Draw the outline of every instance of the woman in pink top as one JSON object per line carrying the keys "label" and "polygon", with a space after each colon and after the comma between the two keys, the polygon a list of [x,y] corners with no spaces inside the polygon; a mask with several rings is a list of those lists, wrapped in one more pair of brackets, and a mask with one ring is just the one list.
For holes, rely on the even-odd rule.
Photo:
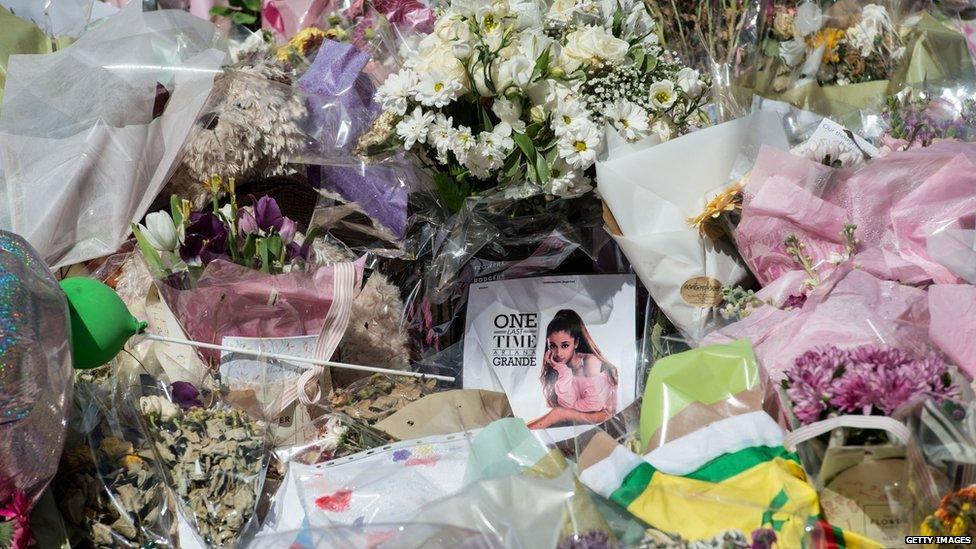
{"label": "woman in pink top", "polygon": [[616,398],[618,375],[616,368],[599,352],[579,314],[572,310],[566,309],[558,312],[548,326],[546,333],[546,350],[541,378],[544,397],[551,411],[527,425],[532,429],[546,428],[559,424],[592,424],[604,422],[616,413]]}

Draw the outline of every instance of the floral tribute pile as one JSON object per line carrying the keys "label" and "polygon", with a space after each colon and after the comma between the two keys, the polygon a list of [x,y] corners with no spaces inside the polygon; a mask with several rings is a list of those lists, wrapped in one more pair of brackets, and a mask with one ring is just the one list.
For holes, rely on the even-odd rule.
{"label": "floral tribute pile", "polygon": [[0,548],[538,547],[542,549],[900,547],[915,535],[947,548],[970,543],[976,523],[976,1],[826,0],[65,0],[40,6],[0,0],[0,381]]}

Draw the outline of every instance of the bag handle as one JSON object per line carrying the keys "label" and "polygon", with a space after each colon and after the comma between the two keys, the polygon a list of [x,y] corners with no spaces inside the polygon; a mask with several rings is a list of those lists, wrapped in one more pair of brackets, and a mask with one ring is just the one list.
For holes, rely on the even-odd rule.
{"label": "bag handle", "polygon": [[790,452],[794,452],[799,444],[841,427],[884,430],[899,440],[904,444],[908,444],[912,437],[911,432],[905,424],[890,417],[884,416],[843,415],[812,423],[801,427],[784,436],[783,445]]}
{"label": "bag handle", "polygon": [[[317,339],[313,358],[322,361],[330,360],[347,329],[351,316],[352,305],[357,289],[357,265],[351,262],[344,262],[333,265],[332,301]],[[322,366],[312,364],[309,369],[303,372],[295,384],[287,388],[281,396],[275,411],[275,415],[280,414],[292,402],[296,399],[304,406],[311,406],[322,398],[322,389],[319,379],[326,369]],[[308,385],[315,385],[315,397],[309,398],[307,391]]]}

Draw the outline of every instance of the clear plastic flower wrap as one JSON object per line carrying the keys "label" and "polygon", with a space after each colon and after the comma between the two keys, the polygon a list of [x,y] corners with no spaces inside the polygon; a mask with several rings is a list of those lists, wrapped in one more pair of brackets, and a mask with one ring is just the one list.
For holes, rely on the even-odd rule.
{"label": "clear plastic flower wrap", "polygon": [[208,95],[217,72],[227,53],[217,47],[213,26],[182,11],[141,12],[135,3],[88,32],[72,46],[51,55],[13,56],[8,67],[0,129],[0,150],[5,174],[0,224],[26,236],[51,266],[66,265],[110,254],[128,238],[128,223],[141,219],[176,164],[180,148]]}
{"label": "clear plastic flower wrap", "polygon": [[975,74],[965,38],[955,29],[941,23],[924,10],[913,13],[911,3],[902,1],[859,1],[853,2],[771,2],[766,5],[761,24],[761,46],[755,58],[754,72],[742,81],[761,95],[782,100],[826,116],[841,116],[860,109],[881,109],[883,96],[898,93],[903,87],[926,82],[970,81]]}
{"label": "clear plastic flower wrap", "polygon": [[[144,428],[151,438],[154,455],[177,505],[178,519],[188,526],[197,543],[209,547],[242,547],[246,539],[256,531],[258,523],[256,512],[270,458],[268,423],[251,417],[244,411],[219,402],[206,405],[199,398],[199,391],[188,384],[164,386],[155,381],[130,388],[131,405],[138,406]],[[183,547],[191,544],[190,540],[184,540]]]}
{"label": "clear plastic flower wrap", "polygon": [[139,547],[150,545],[161,547],[177,547],[176,518],[168,495],[162,470],[158,467],[151,440],[140,422],[138,409],[127,400],[129,388],[138,374],[132,369],[130,361],[114,361],[105,367],[76,374],[73,413],[71,428],[54,487],[61,513],[71,528],[71,537],[77,544],[83,540],[95,547]]}
{"label": "clear plastic flower wrap", "polygon": [[68,303],[56,280],[37,252],[20,236],[0,231],[0,366],[0,496],[0,520],[13,537],[12,542],[15,547],[27,547],[31,539],[29,513],[57,470],[57,458],[63,447],[68,409],[70,405],[72,365]]}
{"label": "clear plastic flower wrap", "polygon": [[[376,535],[394,535],[399,527],[416,528],[435,522],[447,527],[472,530],[503,546],[555,547],[591,539],[613,544],[612,534],[585,491],[575,483],[572,470],[559,451],[532,434],[521,420],[511,419],[493,422],[477,433],[465,432],[401,442],[317,466],[292,465],[270,516],[278,519],[264,525],[278,531],[290,531],[300,527],[311,530],[356,527]],[[295,542],[309,534],[296,532]]]}

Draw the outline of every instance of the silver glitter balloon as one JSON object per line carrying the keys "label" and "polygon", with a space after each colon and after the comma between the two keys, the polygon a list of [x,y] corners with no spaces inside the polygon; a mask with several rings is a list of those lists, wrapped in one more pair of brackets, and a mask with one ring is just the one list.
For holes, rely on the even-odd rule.
{"label": "silver glitter balloon", "polygon": [[72,374],[69,337],[69,317],[66,299],[53,275],[31,246],[21,236],[0,231],[0,506],[19,492],[25,494],[33,504],[56,472],[64,440],[67,410],[70,402]]}

